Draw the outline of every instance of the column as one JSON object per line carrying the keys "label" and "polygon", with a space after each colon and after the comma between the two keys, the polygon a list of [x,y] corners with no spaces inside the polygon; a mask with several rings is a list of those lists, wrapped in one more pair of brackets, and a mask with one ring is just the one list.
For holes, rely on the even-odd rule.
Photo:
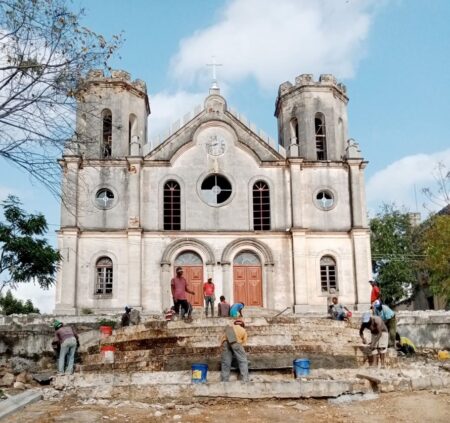
{"label": "column", "polygon": [[61,205],[61,227],[77,227],[77,215],[78,193],[78,188],[79,166],[81,160],[79,156],[64,156],[62,161],[60,162],[63,169],[62,182]]}
{"label": "column", "polygon": [[291,202],[292,224],[292,228],[303,228],[303,206],[304,200],[302,200],[303,188],[302,173],[301,166],[301,162],[298,161],[290,163],[290,184]]}
{"label": "column", "polygon": [[142,307],[141,298],[142,268],[142,229],[128,229],[128,295],[127,304],[130,306],[138,309]]}
{"label": "column", "polygon": [[293,271],[293,276],[295,291],[294,311],[297,313],[307,311],[309,307],[308,304],[308,286],[306,278],[307,272],[306,241],[306,230],[292,230],[292,249]]}
{"label": "column", "polygon": [[77,228],[61,229],[59,246],[62,257],[61,267],[58,273],[58,278],[56,296],[55,313],[72,315],[76,314],[77,308],[77,281],[78,259],[78,244],[79,232]]}
{"label": "column", "polygon": [[359,159],[346,159],[349,165],[350,171],[350,196],[351,202],[352,224],[352,228],[359,228],[363,227],[363,210],[366,210],[363,206],[361,185],[360,184],[361,180],[360,175],[360,166],[363,160]]}
{"label": "column", "polygon": [[354,275],[355,279],[355,304],[357,310],[368,310],[370,307],[370,295],[371,287],[368,282],[371,278],[371,263],[370,240],[370,233],[368,229],[353,229],[351,232],[353,247]]}
{"label": "column", "polygon": [[128,185],[128,228],[141,228],[140,217],[140,185],[141,179],[142,157],[127,157],[129,178]]}
{"label": "column", "polygon": [[173,305],[172,293],[171,292],[171,282],[172,276],[170,263],[161,263],[160,281],[161,285],[160,287],[161,295],[160,293],[161,303],[161,311],[165,310]]}
{"label": "column", "polygon": [[231,304],[232,299],[231,298],[231,294],[232,290],[231,286],[233,282],[231,279],[230,274],[231,266],[229,262],[222,262],[222,276],[223,290],[223,294],[228,302]]}

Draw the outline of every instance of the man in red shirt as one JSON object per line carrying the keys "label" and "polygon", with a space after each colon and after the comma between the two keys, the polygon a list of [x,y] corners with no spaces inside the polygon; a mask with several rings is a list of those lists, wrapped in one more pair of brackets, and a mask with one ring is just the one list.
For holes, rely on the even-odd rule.
{"label": "man in red shirt", "polygon": [[380,289],[377,282],[370,280],[369,283],[370,283],[372,287],[371,294],[371,304],[372,304],[377,300],[380,298]]}
{"label": "man in red shirt", "polygon": [[[177,267],[176,271],[176,275],[171,281],[171,289],[176,313],[180,315],[183,320],[186,313],[189,318],[186,320],[191,320],[192,307],[190,305],[187,300],[186,292],[193,295],[195,294],[194,291],[189,290],[188,288],[186,279],[183,276],[183,271],[181,267]],[[180,310],[180,305],[181,307],[181,313]]]}
{"label": "man in red shirt", "polygon": [[214,317],[214,313],[215,291],[215,286],[213,282],[212,283],[212,278],[208,278],[207,282],[203,284],[203,290],[205,305],[205,313],[207,318],[208,316],[208,307],[210,304],[211,310],[211,316]]}

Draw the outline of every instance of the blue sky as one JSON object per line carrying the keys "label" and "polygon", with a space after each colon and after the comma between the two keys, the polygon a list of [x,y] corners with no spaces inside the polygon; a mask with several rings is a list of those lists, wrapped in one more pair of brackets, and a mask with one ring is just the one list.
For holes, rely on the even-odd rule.
{"label": "blue sky", "polygon": [[[450,79],[450,2],[446,0],[381,0],[377,1],[331,0],[316,1],[290,0],[173,0],[167,1],[145,0],[76,0],[86,11],[84,25],[107,36],[124,31],[125,41],[119,56],[112,64],[147,82],[152,112],[150,119],[150,134],[151,138],[203,101],[209,86],[209,71],[206,65],[214,54],[222,66],[219,70],[219,79],[222,91],[229,104],[274,138],[276,134],[276,120],[273,115],[275,99],[279,84],[303,73],[333,73],[346,84],[349,96],[349,135],[359,142],[363,155],[369,162],[366,173],[368,205],[373,213],[383,201],[398,203],[414,211],[416,207],[415,186],[417,194],[417,209],[426,215],[420,190],[433,184],[433,169],[440,160],[450,169]],[[59,219],[59,204],[42,186],[32,184],[29,177],[6,163],[0,162],[0,198],[11,192],[19,196],[30,211],[43,211],[50,222],[50,239],[54,242]],[[27,287],[19,290],[19,296],[33,298],[43,310],[51,310],[53,293]]]}

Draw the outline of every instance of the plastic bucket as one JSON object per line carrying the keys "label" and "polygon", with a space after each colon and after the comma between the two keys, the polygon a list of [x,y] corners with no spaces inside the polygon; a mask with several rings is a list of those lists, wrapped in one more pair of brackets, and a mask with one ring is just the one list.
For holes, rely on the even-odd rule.
{"label": "plastic bucket", "polygon": [[100,326],[99,331],[100,329],[101,337],[102,338],[104,338],[112,335],[112,330],[114,329],[110,326]]}
{"label": "plastic bucket", "polygon": [[192,383],[206,383],[207,381],[208,364],[193,364],[192,367]]}
{"label": "plastic bucket", "polygon": [[293,361],[294,377],[297,378],[304,376],[306,376],[310,374],[310,360],[305,358],[301,358],[303,359],[296,359]]}
{"label": "plastic bucket", "polygon": [[113,346],[102,346],[100,349],[101,354],[103,357],[103,362],[106,363],[114,363],[114,357],[115,347]]}

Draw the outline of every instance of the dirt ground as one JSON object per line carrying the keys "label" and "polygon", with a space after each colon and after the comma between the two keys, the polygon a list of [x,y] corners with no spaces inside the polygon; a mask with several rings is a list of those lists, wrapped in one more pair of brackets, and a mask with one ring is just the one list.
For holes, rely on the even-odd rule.
{"label": "dirt ground", "polygon": [[42,401],[31,405],[3,421],[13,423],[45,423],[62,422],[67,423],[116,422],[184,422],[206,423],[225,419],[229,422],[281,422],[286,423],[302,421],[318,423],[322,422],[345,423],[359,422],[370,423],[391,421],[408,423],[417,422],[449,423],[450,409],[450,389],[432,392],[428,391],[384,394],[375,399],[337,404],[333,404],[326,400],[291,400],[241,401],[217,400],[187,405],[169,404],[145,404],[141,403],[101,401],[94,403],[84,403],[68,398],[58,401]]}

